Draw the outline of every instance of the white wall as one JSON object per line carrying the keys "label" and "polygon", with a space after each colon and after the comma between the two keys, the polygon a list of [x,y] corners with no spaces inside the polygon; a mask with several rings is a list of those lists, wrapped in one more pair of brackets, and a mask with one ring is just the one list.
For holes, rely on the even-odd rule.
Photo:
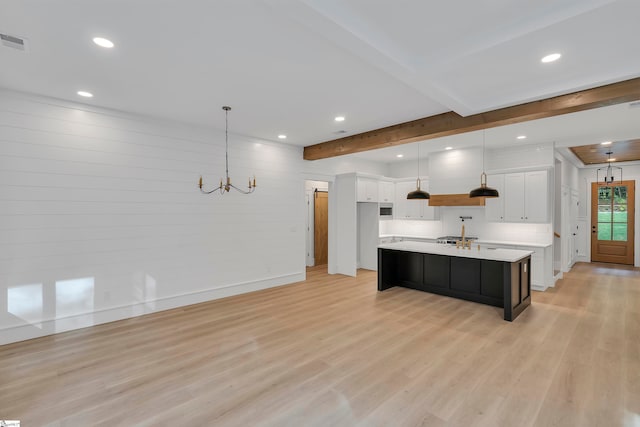
{"label": "white wall", "polygon": [[429,192],[432,194],[460,194],[467,193],[480,185],[480,179],[482,171],[482,148],[470,148],[468,149],[456,149],[447,151],[432,153],[429,156]]}
{"label": "white wall", "polygon": [[206,187],[216,186],[224,172],[224,131],[164,121],[42,97],[1,90],[0,95],[0,344],[15,341],[301,280],[305,277],[305,226],[304,179],[315,176],[330,176],[356,168],[384,174],[387,166],[368,162],[355,162],[338,158],[322,162],[303,162],[302,148],[230,134],[230,174],[236,185],[244,186],[249,176],[256,175],[258,187],[254,194],[202,195],[196,185],[202,173]]}
{"label": "white wall", "polygon": [[511,147],[502,147],[498,149],[487,150],[486,159],[486,169],[487,173],[492,172],[496,173],[503,172],[550,168],[554,166],[554,147],[552,143],[547,143],[543,144],[533,144],[523,145],[517,144]]}
{"label": "white wall", "polygon": [[354,172],[365,173],[382,176],[389,176],[389,168],[387,164],[349,157],[350,156],[339,156],[330,158],[313,161],[304,161],[304,171],[311,175],[315,172],[326,173],[330,173],[334,175]]}
{"label": "white wall", "polygon": [[429,175],[429,159],[425,157],[420,160],[419,166],[417,160],[410,160],[399,162],[388,163],[388,174],[387,176],[395,178],[417,178],[419,169],[421,177]]}

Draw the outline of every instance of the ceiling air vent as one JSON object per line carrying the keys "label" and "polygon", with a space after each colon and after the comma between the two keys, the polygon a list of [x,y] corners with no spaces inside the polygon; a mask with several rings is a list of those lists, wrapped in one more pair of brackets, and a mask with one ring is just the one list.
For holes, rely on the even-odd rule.
{"label": "ceiling air vent", "polygon": [[336,134],[344,134],[348,131],[344,130],[339,130],[332,133]]}
{"label": "ceiling air vent", "polygon": [[26,39],[15,36],[0,33],[0,42],[5,46],[16,49],[24,51],[26,48]]}

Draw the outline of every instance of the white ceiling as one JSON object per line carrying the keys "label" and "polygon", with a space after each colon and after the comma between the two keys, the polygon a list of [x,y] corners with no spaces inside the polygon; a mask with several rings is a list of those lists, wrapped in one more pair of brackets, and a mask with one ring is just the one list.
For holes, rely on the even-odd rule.
{"label": "white ceiling", "polygon": [[[287,143],[303,146],[448,111],[468,115],[640,76],[640,38],[635,34],[640,14],[640,0],[503,0],[479,1],[365,0],[22,0],[0,2],[0,32],[27,38],[29,48],[23,52],[0,46],[0,86],[8,88],[162,118],[222,128],[225,119],[220,107],[231,104],[230,127],[233,132],[276,141],[278,133],[288,134]],[[535,122],[520,124],[507,132],[542,134],[543,140],[581,140],[593,136],[583,124],[563,125],[564,117],[558,119],[557,135],[545,124],[534,132]],[[97,35],[111,39],[117,46],[109,51],[96,46],[90,40]],[[556,51],[564,55],[557,63],[541,64],[541,56]],[[78,89],[95,93],[90,101],[77,98]],[[492,129],[486,133],[499,140],[504,129]],[[456,136],[453,140],[477,139],[478,134]],[[347,117],[342,124],[332,120],[337,114]]]}

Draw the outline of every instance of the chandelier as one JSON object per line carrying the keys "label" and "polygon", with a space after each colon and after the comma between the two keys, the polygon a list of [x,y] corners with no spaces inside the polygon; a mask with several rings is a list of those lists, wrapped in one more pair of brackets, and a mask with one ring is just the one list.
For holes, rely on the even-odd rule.
{"label": "chandelier", "polygon": [[221,179],[219,186],[209,191],[203,190],[203,181],[202,176],[200,176],[199,183],[199,188],[202,193],[209,194],[219,192],[221,195],[233,189],[243,194],[249,194],[255,191],[256,185],[256,180],[254,175],[253,180],[249,177],[248,186],[248,190],[241,189],[232,184],[229,175],[228,146],[228,113],[232,108],[228,106],[223,106],[222,108],[225,112],[225,151],[226,173],[226,180]]}
{"label": "chandelier", "polygon": [[609,185],[614,182],[614,175],[613,170],[614,168],[620,171],[620,183],[622,180],[622,167],[612,166],[611,163],[616,160],[611,158],[612,151],[605,152],[608,156],[607,162],[610,162],[606,168],[597,168],[597,182],[600,182],[600,176],[599,178],[600,171],[604,171],[604,178],[603,180],[604,184]]}

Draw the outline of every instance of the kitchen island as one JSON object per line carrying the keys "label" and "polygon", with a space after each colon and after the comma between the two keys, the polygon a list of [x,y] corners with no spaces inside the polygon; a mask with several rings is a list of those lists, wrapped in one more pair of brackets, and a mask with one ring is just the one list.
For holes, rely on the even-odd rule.
{"label": "kitchen island", "polygon": [[530,278],[531,262],[531,252],[522,250],[480,248],[476,245],[469,249],[456,248],[456,246],[431,243],[413,242],[386,243],[378,247],[378,291],[383,291],[395,286],[400,286],[504,308],[504,320],[513,321],[531,302],[531,282]]}

